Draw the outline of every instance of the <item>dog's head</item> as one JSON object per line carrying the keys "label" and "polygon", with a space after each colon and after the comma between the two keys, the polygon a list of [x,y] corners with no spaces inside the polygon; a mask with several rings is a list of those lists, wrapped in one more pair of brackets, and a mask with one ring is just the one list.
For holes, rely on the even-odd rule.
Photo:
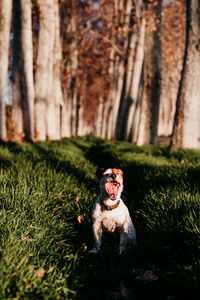
{"label": "dog's head", "polygon": [[111,169],[107,169],[103,174],[100,181],[100,189],[102,194],[105,195],[109,196],[110,199],[113,200],[119,199],[121,195],[121,193],[123,189],[123,172],[119,169],[113,169],[109,168]]}

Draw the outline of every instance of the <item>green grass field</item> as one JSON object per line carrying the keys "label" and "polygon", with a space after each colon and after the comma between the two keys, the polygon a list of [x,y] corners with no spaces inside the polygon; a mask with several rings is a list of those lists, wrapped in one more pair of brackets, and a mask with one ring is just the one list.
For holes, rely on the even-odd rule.
{"label": "green grass field", "polygon": [[[187,150],[172,150],[167,146],[152,146],[140,147],[124,142],[112,142],[88,136],[81,138],[74,138],[53,142],[38,142],[34,144],[23,144],[9,143],[0,145],[0,299],[123,299],[129,295],[129,299],[149,299],[168,300],[199,299],[200,293],[200,151]],[[100,167],[107,168],[111,167],[120,168],[124,171],[124,187],[123,198],[128,207],[137,231],[138,245],[119,256],[117,252],[118,236],[107,237],[100,253],[96,255],[88,255],[87,251],[93,244],[91,229],[91,208],[97,196],[99,183],[95,171]],[[78,215],[84,218],[80,224],[77,220]],[[152,274],[145,279],[144,274]]]}

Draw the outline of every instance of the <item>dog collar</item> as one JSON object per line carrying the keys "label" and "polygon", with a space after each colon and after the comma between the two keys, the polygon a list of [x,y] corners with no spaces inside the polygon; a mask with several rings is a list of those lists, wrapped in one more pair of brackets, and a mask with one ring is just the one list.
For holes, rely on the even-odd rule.
{"label": "dog collar", "polygon": [[116,204],[112,205],[105,204],[107,203],[104,201],[102,201],[102,202],[108,211],[110,211],[118,207],[120,202],[120,200],[118,200],[118,202]]}

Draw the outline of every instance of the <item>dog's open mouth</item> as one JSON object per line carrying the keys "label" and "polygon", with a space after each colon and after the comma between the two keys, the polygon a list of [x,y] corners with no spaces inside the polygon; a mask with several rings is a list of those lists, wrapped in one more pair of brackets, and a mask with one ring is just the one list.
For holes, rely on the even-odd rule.
{"label": "dog's open mouth", "polygon": [[120,183],[116,182],[117,181],[113,181],[111,182],[105,183],[105,188],[107,193],[112,200],[115,200],[117,197],[118,192],[120,187]]}

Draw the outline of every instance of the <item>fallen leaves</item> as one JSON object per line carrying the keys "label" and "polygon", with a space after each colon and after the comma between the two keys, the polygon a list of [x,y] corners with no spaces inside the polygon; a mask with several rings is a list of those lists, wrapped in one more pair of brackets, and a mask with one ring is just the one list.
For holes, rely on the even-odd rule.
{"label": "fallen leaves", "polygon": [[53,208],[53,211],[57,211],[59,208],[59,206],[57,204],[55,208]]}
{"label": "fallen leaves", "polygon": [[42,278],[44,276],[45,272],[44,268],[41,268],[37,273],[37,277],[40,278]]}
{"label": "fallen leaves", "polygon": [[88,249],[87,245],[85,244],[87,243],[83,243],[82,246],[85,253]]}
{"label": "fallen leaves", "polygon": [[143,273],[143,274],[136,277],[136,280],[139,280],[145,283],[150,282],[157,280],[158,280],[158,276],[153,273],[153,271],[148,270]]}
{"label": "fallen leaves", "polygon": [[77,218],[78,223],[80,224],[85,221],[84,217],[81,215],[80,214]]}
{"label": "fallen leaves", "polygon": [[62,241],[55,241],[56,245],[61,245],[67,247],[70,245]]}

